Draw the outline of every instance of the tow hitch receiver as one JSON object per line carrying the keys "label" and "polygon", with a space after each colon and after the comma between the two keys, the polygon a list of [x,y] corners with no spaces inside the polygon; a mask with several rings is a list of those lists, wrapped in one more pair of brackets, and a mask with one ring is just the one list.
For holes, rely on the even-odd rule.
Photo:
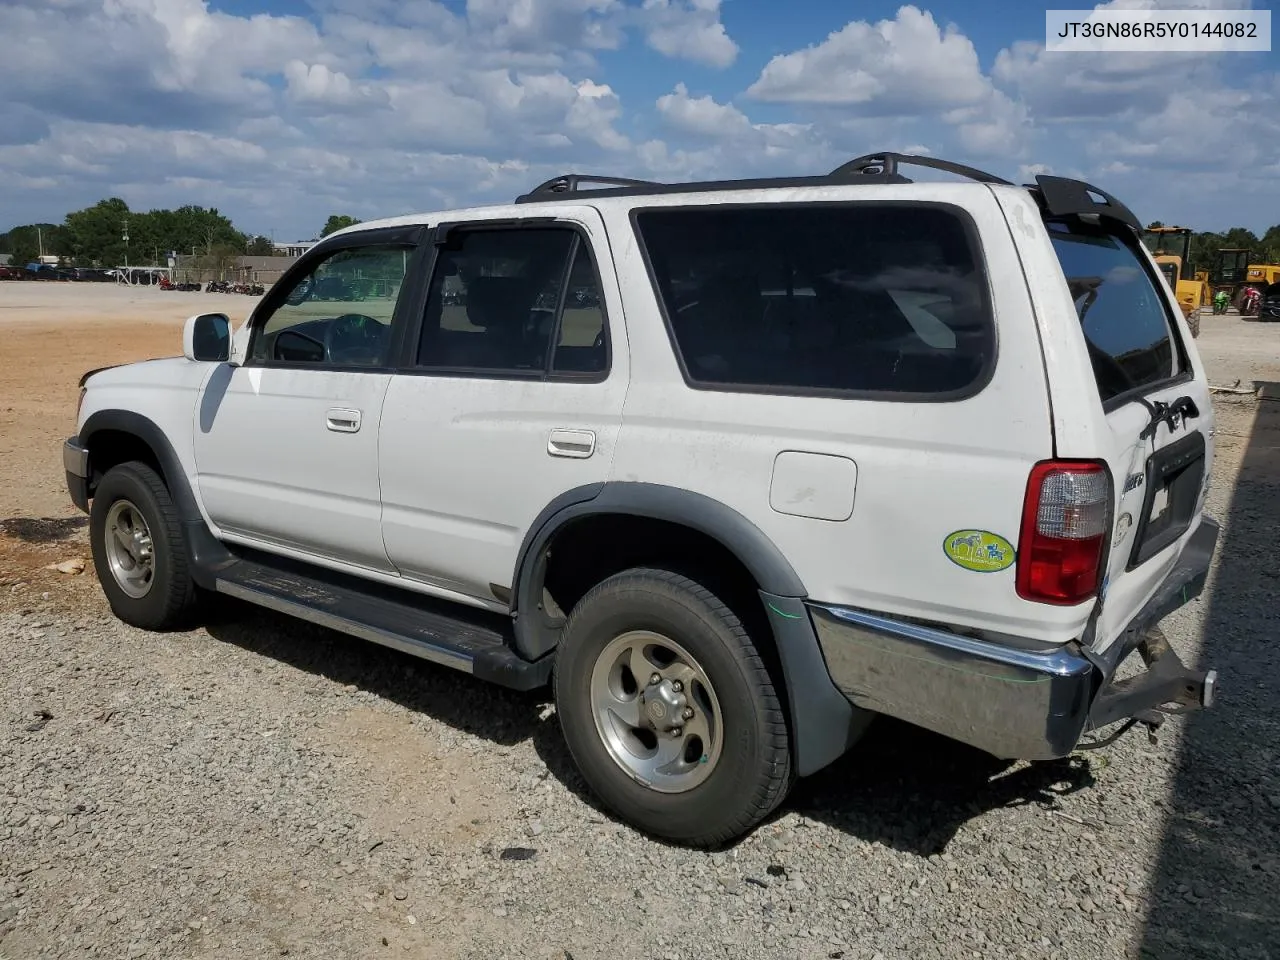
{"label": "tow hitch receiver", "polygon": [[1128,721],[1122,728],[1104,740],[1079,744],[1078,749],[1094,749],[1111,743],[1137,723],[1146,724],[1151,741],[1155,743],[1155,732],[1168,716],[1211,707],[1216,697],[1217,675],[1216,670],[1196,671],[1187,668],[1159,630],[1151,630],[1135,648],[1147,667],[1146,672],[1104,685],[1090,709],[1087,728],[1096,730],[1122,720]]}

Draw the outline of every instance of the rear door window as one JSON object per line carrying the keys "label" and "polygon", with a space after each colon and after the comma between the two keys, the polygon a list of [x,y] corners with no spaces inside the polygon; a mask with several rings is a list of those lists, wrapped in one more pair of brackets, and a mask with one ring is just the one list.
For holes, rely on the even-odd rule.
{"label": "rear door window", "polygon": [[687,382],[700,388],[789,394],[882,395],[899,400],[939,400],[971,395],[987,381],[995,358],[996,341],[985,273],[972,229],[959,210],[941,204],[854,203],[695,207],[639,210],[633,217]]}
{"label": "rear door window", "polygon": [[1168,381],[1179,373],[1178,358],[1168,303],[1157,281],[1142,260],[1135,244],[1113,233],[1084,225],[1054,222],[1047,225],[1054,248],[1067,281],[1086,340],[1099,392],[1103,403]]}

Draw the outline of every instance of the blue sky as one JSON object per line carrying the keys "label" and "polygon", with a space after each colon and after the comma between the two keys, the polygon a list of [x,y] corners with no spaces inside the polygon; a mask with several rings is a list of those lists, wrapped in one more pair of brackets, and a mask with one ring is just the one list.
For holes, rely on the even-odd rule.
{"label": "blue sky", "polygon": [[[823,172],[856,155],[886,148],[931,153],[1022,179],[1044,171],[1089,179],[1123,198],[1142,217],[1215,230],[1241,224],[1260,232],[1280,220],[1280,87],[1276,54],[1045,54],[1043,5],[1006,2],[837,3],[815,0],[35,0],[0,0],[0,225],[52,220],[105,196],[121,196],[137,209],[193,203],[217,206],[245,230],[290,239],[311,237],[331,212],[369,218],[508,198],[568,169],[671,180]],[[1220,0],[1175,0],[1162,7],[1228,6]],[[1155,0],[1115,0],[1106,6],[1155,6]]]}

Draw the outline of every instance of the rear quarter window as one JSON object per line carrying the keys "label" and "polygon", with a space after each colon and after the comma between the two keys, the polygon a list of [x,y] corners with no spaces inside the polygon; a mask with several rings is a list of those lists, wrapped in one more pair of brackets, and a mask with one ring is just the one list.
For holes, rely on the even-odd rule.
{"label": "rear quarter window", "polygon": [[1055,222],[1048,224],[1049,233],[1081,323],[1101,399],[1105,402],[1166,382],[1178,374],[1179,368],[1169,307],[1159,283],[1140,256],[1135,243],[1103,229]]}
{"label": "rear quarter window", "polygon": [[973,394],[989,379],[997,348],[987,283],[974,229],[960,210],[942,204],[866,203],[722,206],[638,210],[633,218],[685,377],[692,386],[710,389],[797,394],[882,395],[892,399],[944,400]]}

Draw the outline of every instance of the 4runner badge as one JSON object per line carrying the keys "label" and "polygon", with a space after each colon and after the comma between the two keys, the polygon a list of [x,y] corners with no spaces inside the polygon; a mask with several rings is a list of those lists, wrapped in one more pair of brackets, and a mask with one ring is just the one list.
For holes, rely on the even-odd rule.
{"label": "4runner badge", "polygon": [[1015,559],[1015,550],[1008,540],[996,534],[980,530],[961,530],[948,534],[943,543],[943,551],[951,561],[964,569],[976,572],[994,572],[1003,570],[1012,565]]}

